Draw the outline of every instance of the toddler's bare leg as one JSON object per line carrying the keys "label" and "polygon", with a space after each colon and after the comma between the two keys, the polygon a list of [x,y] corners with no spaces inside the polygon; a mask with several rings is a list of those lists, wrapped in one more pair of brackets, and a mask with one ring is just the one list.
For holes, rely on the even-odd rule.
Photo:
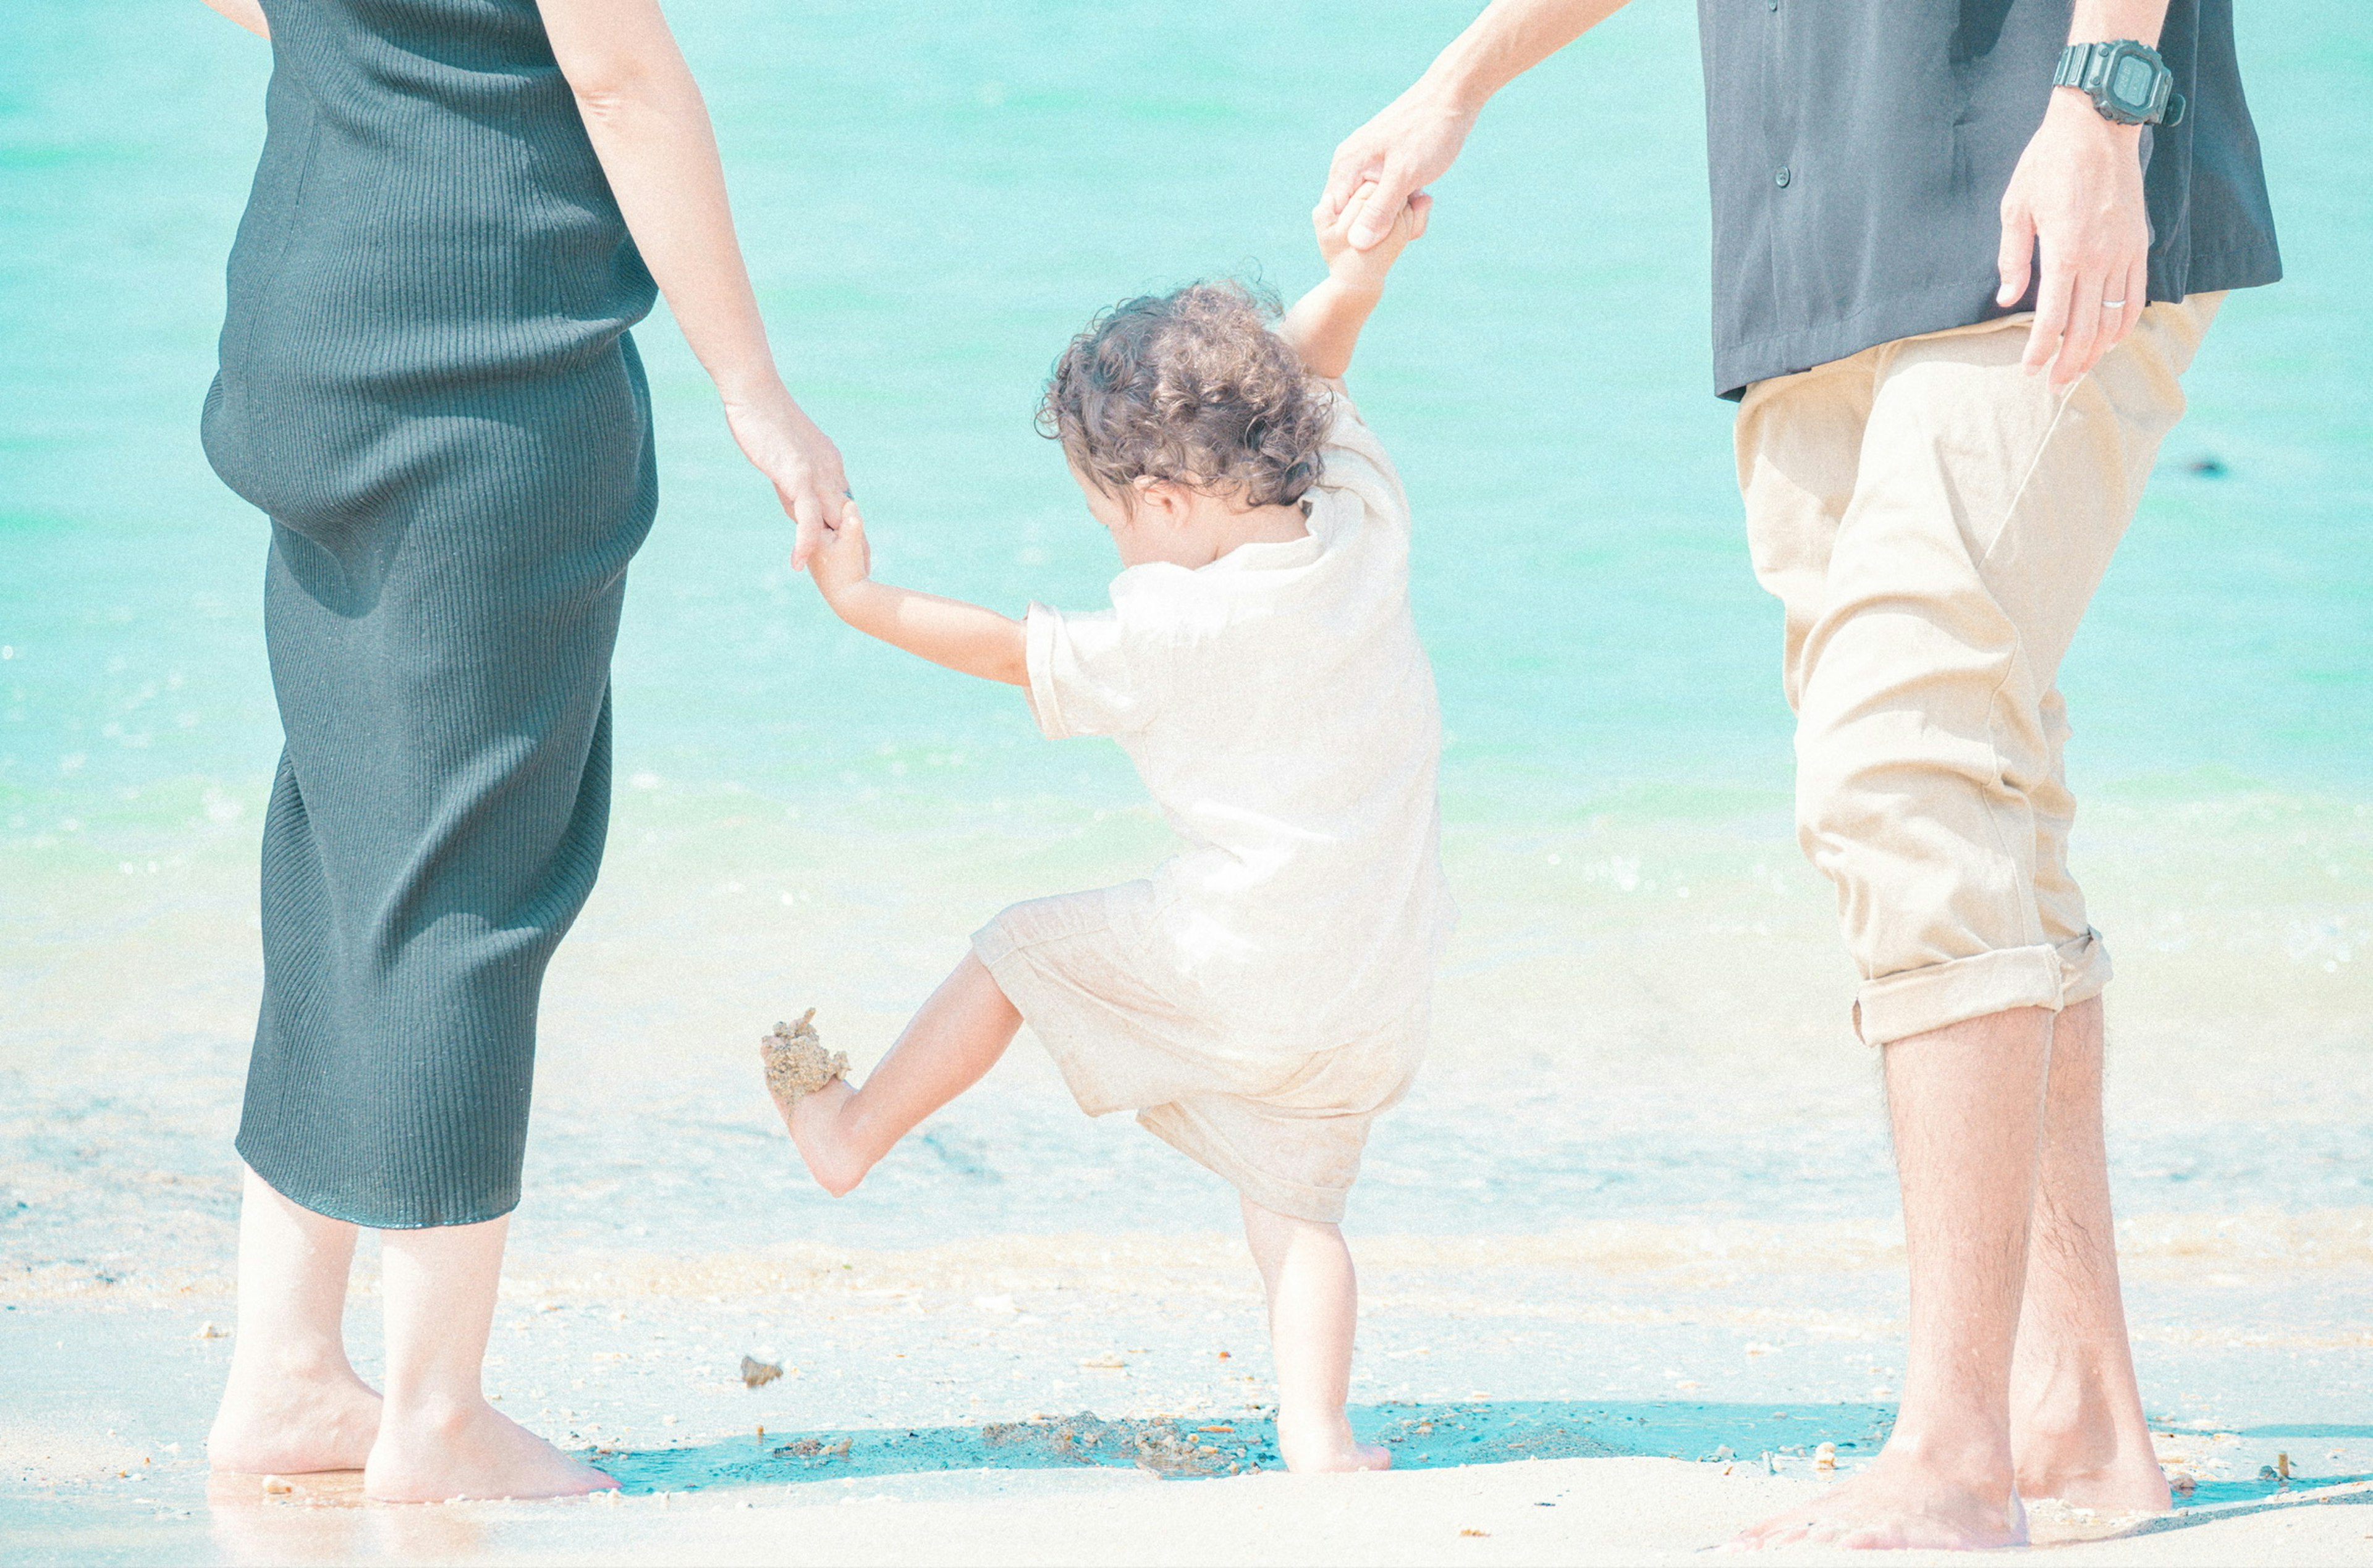
{"label": "toddler's bare leg", "polygon": [[1356,1326],[1357,1289],[1352,1260],[1338,1225],[1282,1215],[1245,1198],[1241,1201],[1246,1236],[1266,1286],[1279,1396],[1277,1428],[1280,1452],[1290,1471],[1384,1469],[1391,1465],[1388,1449],[1354,1441],[1345,1410]]}
{"label": "toddler's bare leg", "polygon": [[860,1089],[837,1080],[799,1100],[787,1120],[795,1142],[816,1181],[837,1197],[852,1191],[902,1137],[987,1074],[1009,1047],[1023,1020],[977,957],[968,954],[918,1013]]}
{"label": "toddler's bare leg", "polygon": [[354,1373],[343,1342],[342,1319],[357,1227],[302,1208],[245,1170],[238,1258],[238,1326],[228,1381],[207,1446],[211,1467],[223,1471],[300,1473],[362,1469],[379,1425],[380,1399]]}

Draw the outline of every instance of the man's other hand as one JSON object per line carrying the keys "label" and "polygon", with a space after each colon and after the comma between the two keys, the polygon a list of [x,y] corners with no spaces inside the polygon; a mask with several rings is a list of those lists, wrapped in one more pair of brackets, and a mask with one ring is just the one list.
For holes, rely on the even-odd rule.
{"label": "man's other hand", "polygon": [[2147,301],[2147,255],[2151,241],[2139,148],[2140,128],[2115,124],[2101,117],[2086,96],[2073,88],[2056,88],[2040,127],[2023,153],[2002,203],[1998,304],[2009,308],[2027,295],[2040,250],[2041,267],[2035,318],[2023,364],[2031,374],[2050,364],[2052,386],[2065,387],[2083,376],[2133,329]]}

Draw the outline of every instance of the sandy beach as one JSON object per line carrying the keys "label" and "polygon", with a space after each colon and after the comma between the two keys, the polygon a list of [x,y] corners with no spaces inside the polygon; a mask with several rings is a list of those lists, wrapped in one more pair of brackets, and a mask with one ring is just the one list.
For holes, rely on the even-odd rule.
{"label": "sandy beach", "polygon": [[[1682,1558],[1825,1481],[1865,1460],[1888,1429],[1902,1364],[1902,1255],[1869,1061],[1841,1032],[1824,911],[1768,822],[1713,836],[1453,834],[1453,871],[1477,897],[1450,958],[1437,1052],[1411,1099],[1383,1124],[1349,1225],[1363,1273],[1354,1423],[1395,1451],[1395,1474],[1329,1482],[1268,1473],[1268,1362],[1257,1285],[1221,1184],[1123,1120],[1081,1118],[1027,1036],[1005,1064],[839,1203],[801,1181],[757,1077],[755,1035],[793,1003],[820,1005],[830,1040],[870,1062],[978,903],[1135,854],[1150,823],[1118,818],[1081,840],[976,837],[960,885],[884,853],[832,923],[784,891],[834,894],[835,846],[779,813],[728,812],[660,790],[627,796],[614,872],[555,974],[531,1165],[487,1376],[504,1410],[613,1469],[627,1490],[614,1504],[387,1509],[233,1482],[234,1504],[208,1507],[202,1440],[228,1358],[235,1185],[228,1156],[253,977],[240,865],[227,856],[136,880],[156,900],[19,958],[10,993],[82,1023],[18,1032],[7,1068],[12,1213],[0,1283],[0,1555],[11,1561],[1630,1562]],[[2111,1117],[2129,1306],[2148,1408],[2186,1508],[2165,1522],[2040,1518],[2039,1534],[2133,1533],[2065,1551],[2101,1562],[2373,1561],[2361,1485],[2373,1475],[2373,1211],[2361,1162],[2363,966],[2288,954],[2332,865],[2356,866],[2368,830],[2347,810],[2122,818],[2135,871],[2105,892],[2113,919],[2161,935],[2122,951],[2133,1003],[2118,1017]],[[2192,941],[2180,889],[2242,875],[2268,900]],[[1667,979],[1689,949],[1724,932],[1736,942],[1723,984],[1684,992]],[[376,1367],[375,1258],[366,1243],[349,1323],[366,1376]],[[766,882],[713,877],[723,837],[771,873]],[[109,994],[110,972],[164,975],[164,990]],[[2280,1009],[2281,1030],[2246,1029],[2250,1008]],[[777,1001],[777,975],[828,977]],[[749,1387],[743,1358],[783,1372]],[[1758,1068],[1776,1039],[1791,1070]]]}

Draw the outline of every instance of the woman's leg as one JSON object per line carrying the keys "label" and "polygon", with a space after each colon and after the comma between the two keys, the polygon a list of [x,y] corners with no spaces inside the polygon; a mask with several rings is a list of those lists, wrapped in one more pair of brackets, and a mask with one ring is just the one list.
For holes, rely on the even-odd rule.
{"label": "woman's leg", "polygon": [[1354,1440],[1345,1410],[1356,1326],[1357,1291],[1353,1264],[1338,1226],[1280,1214],[1245,1198],[1241,1201],[1246,1236],[1267,1290],[1279,1398],[1277,1429],[1280,1454],[1292,1472],[1389,1469],[1389,1450]]}
{"label": "woman's leg", "polygon": [[615,1487],[613,1478],[569,1457],[491,1408],[482,1393],[482,1367],[495,1307],[508,1225],[507,1216],[480,1224],[382,1232],[382,1288],[386,1311],[387,1390],[380,1432],[366,1469],[365,1492],[375,1499],[410,1502],[575,1495]]}
{"label": "woman's leg", "polygon": [[245,1169],[238,1256],[237,1331],[227,1389],[208,1441],[209,1463],[216,1470],[251,1473],[304,1473],[363,1468],[380,1423],[380,1399],[354,1373],[343,1343],[343,1313],[357,1227],[301,1208]]}
{"label": "woman's leg", "polygon": [[838,1080],[800,1100],[785,1121],[807,1165],[818,1183],[837,1197],[854,1189],[886,1153],[913,1128],[981,1078],[1011,1045],[1023,1019],[978,958],[969,954],[909,1023],[890,1052],[858,1090]]}

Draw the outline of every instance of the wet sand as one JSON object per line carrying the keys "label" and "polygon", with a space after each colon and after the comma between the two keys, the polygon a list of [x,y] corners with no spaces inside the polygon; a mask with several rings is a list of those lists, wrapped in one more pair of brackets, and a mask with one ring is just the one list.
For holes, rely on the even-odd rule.
{"label": "wet sand", "polygon": [[[1903,1366],[1901,1251],[1870,1057],[1848,1040],[1824,894],[1794,860],[1783,820],[1687,834],[1582,825],[1518,837],[1453,830],[1452,857],[1467,915],[1444,974],[1434,1055],[1410,1100],[1382,1122],[1348,1225],[1363,1272],[1355,1423],[1395,1451],[1391,1476],[1309,1481],[1271,1474],[1261,1299],[1222,1185],[1119,1118],[1082,1119],[1030,1041],[840,1202],[805,1184],[751,1057],[759,1032],[805,1005],[863,1068],[985,915],[1007,900],[1105,879],[1143,858],[1151,827],[1119,818],[1080,834],[873,842],[858,876],[847,847],[772,818],[630,794],[606,881],[553,974],[524,1203],[487,1373],[501,1409],[613,1469],[629,1491],[617,1504],[369,1509],[282,1500],[209,1509],[202,1440],[228,1357],[236,1189],[229,1151],[255,981],[245,845],[114,886],[53,878],[0,974],[0,1134],[11,1154],[0,1199],[0,1557],[9,1561],[1659,1561],[1693,1552],[1772,1508],[1864,1462],[1888,1430]],[[2361,1071],[2373,970],[2355,960],[2373,821],[2345,809],[2318,819],[2096,817],[2121,851],[2096,900],[2117,945],[2111,1134],[2128,1293],[2146,1401],[2170,1469],[2196,1481],[2173,1528],[2066,1551],[2070,1562],[2373,1561],[2373,1516],[2343,1489],[2373,1475],[2373,1103]],[[374,1249],[365,1242],[350,1325],[365,1374],[378,1367]],[[753,1388],[744,1357],[784,1368]]]}

